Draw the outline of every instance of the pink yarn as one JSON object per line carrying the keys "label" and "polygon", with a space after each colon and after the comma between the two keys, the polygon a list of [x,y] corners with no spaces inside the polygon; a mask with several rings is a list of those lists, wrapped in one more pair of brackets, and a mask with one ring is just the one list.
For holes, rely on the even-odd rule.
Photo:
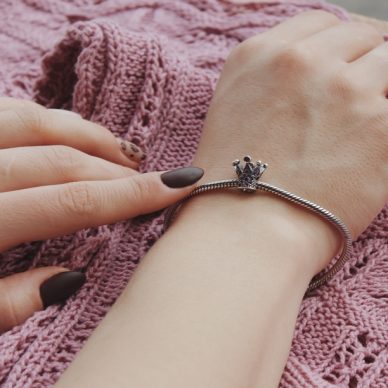
{"label": "pink yarn", "polygon": [[[3,0],[0,4],[0,94],[22,98],[34,98],[49,107],[73,109],[87,118],[105,125],[116,134],[126,136],[146,149],[148,154],[142,170],[168,169],[190,164],[201,132],[201,128],[216,81],[228,52],[239,42],[276,24],[286,18],[308,9],[325,9],[347,19],[345,11],[320,1],[269,1],[259,4],[235,5],[219,0]],[[137,264],[161,233],[161,216],[147,216],[134,220],[87,230],[52,240],[22,245],[0,255],[0,272],[2,276],[34,267],[54,264],[86,269],[88,280],[84,287],[62,307],[54,306],[37,313],[22,325],[0,336],[0,383],[2,387],[46,387],[55,383],[127,284]],[[281,382],[281,387],[388,387],[388,205],[354,244],[352,257],[340,274],[314,296],[304,300],[298,319],[291,351]]]}

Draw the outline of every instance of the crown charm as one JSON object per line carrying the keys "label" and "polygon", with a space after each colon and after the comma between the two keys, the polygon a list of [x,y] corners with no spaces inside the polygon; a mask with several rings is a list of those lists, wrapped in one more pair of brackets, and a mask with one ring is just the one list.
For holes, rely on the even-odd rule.
{"label": "crown charm", "polygon": [[257,182],[268,166],[268,164],[257,161],[256,165],[251,161],[251,157],[247,155],[244,158],[245,166],[242,168],[238,159],[233,162],[233,165],[237,174],[239,183],[239,187],[242,191],[247,192],[253,192],[257,190]]}

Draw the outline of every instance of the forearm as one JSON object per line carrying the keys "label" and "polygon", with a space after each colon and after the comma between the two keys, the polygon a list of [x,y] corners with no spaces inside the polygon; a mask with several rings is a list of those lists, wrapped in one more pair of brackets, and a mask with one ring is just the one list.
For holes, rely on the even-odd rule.
{"label": "forearm", "polygon": [[[210,195],[190,203],[170,229],[142,261],[124,292],[62,378],[58,386],[69,387],[183,387],[223,388],[276,386],[285,364],[300,303],[315,268],[312,246],[297,226],[308,219],[316,222],[314,217],[279,199],[263,194],[248,199],[236,198],[234,194]],[[317,250],[316,255],[328,253]],[[88,373],[92,369],[99,372]]]}

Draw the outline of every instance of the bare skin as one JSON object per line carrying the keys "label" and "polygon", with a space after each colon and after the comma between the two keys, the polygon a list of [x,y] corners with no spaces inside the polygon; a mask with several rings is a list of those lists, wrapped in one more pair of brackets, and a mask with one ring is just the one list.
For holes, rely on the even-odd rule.
{"label": "bare skin", "polygon": [[[249,197],[228,193],[196,198],[186,206],[174,225],[143,260],[125,291],[58,384],[64,386],[205,387],[271,387],[278,383],[285,363],[300,302],[311,277],[326,265],[339,248],[340,240],[335,230],[315,215],[279,199],[263,194]],[[342,23],[332,15],[319,12],[310,12],[292,19],[264,34],[249,39],[234,49],[226,63],[210,108],[195,163],[207,169],[204,181],[231,177],[230,162],[248,153],[270,164],[263,179],[317,202],[342,218],[357,238],[387,201],[388,141],[387,74],[388,50],[377,30],[361,24]],[[23,242],[53,237],[85,227],[110,223],[163,208],[185,196],[194,186],[171,190],[161,183],[160,173],[138,174],[135,169],[142,153],[133,158],[131,151],[104,128],[71,114],[46,109],[30,102],[1,97],[0,102],[0,209],[0,252]],[[0,333],[20,323],[43,307],[38,288],[44,280],[67,269],[59,267],[46,267],[0,279]],[[95,374],[87,373],[91,369],[101,371]]]}
{"label": "bare skin", "polygon": [[[304,210],[268,195],[244,196],[224,193],[196,198],[185,207],[175,223],[144,258],[126,289],[60,380],[56,387],[205,387],[276,387],[285,364],[300,303],[311,277],[326,265],[339,248],[340,238],[330,225]],[[326,207],[346,222],[355,238],[364,230],[388,200],[388,126],[387,77],[388,47],[375,29],[358,23],[342,23],[334,16],[321,12],[309,12],[290,20],[266,33],[249,39],[237,47],[227,60],[209,111],[195,163],[207,169],[204,181],[231,177],[230,161],[248,154],[271,165],[262,179],[294,192]]]}
{"label": "bare skin", "polygon": [[[82,119],[79,115],[63,111],[49,110],[32,102],[0,97],[0,210],[0,253],[20,243],[54,237],[73,232],[83,228],[111,223],[161,209],[184,197],[193,189],[193,185],[180,188],[171,188],[162,183],[160,171],[140,175],[136,169],[143,153],[139,148],[122,139],[116,139],[110,131],[98,125]],[[55,266],[29,270],[0,279],[0,334],[23,322],[36,311],[44,309],[40,289],[41,284],[55,275],[69,270]]]}

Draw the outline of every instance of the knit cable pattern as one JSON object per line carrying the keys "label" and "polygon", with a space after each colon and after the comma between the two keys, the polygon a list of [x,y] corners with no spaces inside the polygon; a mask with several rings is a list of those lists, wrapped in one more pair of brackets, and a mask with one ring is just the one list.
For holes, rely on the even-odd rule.
{"label": "knit cable pattern", "polygon": [[[232,47],[252,35],[264,31],[285,19],[308,9],[323,9],[348,19],[343,10],[320,1],[268,1],[255,4],[236,5],[220,0],[3,0],[0,5],[0,94],[33,99],[49,107],[71,109],[107,127],[116,134],[129,138],[147,151],[148,156],[142,167],[143,171],[169,169],[190,164],[196,149],[208,106],[224,61]],[[139,261],[161,234],[162,220],[160,214],[85,230],[59,238],[21,245],[0,255],[0,277],[38,266],[62,265],[72,269],[84,269],[88,279],[81,291],[62,306],[52,306],[35,314],[23,324],[0,336],[0,386],[5,387],[48,387],[54,384],[126,286]],[[353,245],[352,258],[338,276],[303,302],[296,326],[292,347],[280,387],[388,387],[388,205]]]}

